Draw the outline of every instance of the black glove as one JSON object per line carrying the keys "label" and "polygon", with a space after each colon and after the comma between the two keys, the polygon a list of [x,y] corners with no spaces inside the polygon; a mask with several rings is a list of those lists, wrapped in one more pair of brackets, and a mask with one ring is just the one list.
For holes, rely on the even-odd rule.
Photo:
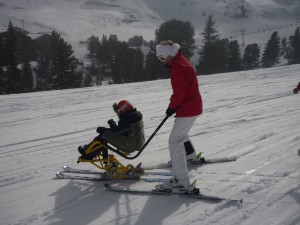
{"label": "black glove", "polygon": [[116,126],[116,122],[112,119],[108,120],[107,123],[108,123],[110,127],[115,127]]}
{"label": "black glove", "polygon": [[176,109],[171,109],[173,108],[168,107],[166,111],[166,115],[170,116],[169,117],[173,115],[176,111]]}
{"label": "black glove", "polygon": [[293,88],[293,93],[296,94],[297,94],[299,90],[296,88],[294,90]]}
{"label": "black glove", "polygon": [[104,127],[98,127],[96,131],[98,131],[96,132],[100,134],[103,135],[103,133],[108,129]]}

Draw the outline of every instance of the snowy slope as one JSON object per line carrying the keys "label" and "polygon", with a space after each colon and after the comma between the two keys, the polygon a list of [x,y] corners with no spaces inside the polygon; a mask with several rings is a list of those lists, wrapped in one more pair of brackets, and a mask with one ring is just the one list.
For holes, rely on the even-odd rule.
{"label": "snowy slope", "polygon": [[[95,225],[120,224],[151,225],[155,224],[172,225],[176,224],[233,225],[272,225],[300,225],[300,157],[297,152],[300,147],[300,95],[292,95],[292,90],[299,81],[300,65],[290,66],[259,70],[199,77],[199,83],[204,102],[204,114],[198,118],[190,133],[191,138],[198,151],[203,151],[206,158],[215,158],[225,156],[237,156],[238,160],[234,162],[202,166],[198,168],[190,168],[190,178],[198,180],[197,186],[205,193],[236,198],[244,198],[244,202],[241,206],[224,202],[214,203],[176,197],[127,195],[108,192],[103,187],[103,183],[62,180],[55,179],[55,172],[62,169],[65,164],[78,168],[95,169],[89,164],[76,164],[77,156],[77,146],[87,143],[96,135],[95,130],[98,125],[106,125],[106,121],[110,118],[116,119],[111,108],[112,103],[123,98],[129,99],[144,115],[146,137],[149,137],[163,118],[171,92],[169,80],[87,88],[0,96],[0,219],[2,225]],[[124,164],[141,162],[146,166],[170,160],[167,146],[168,138],[174,118],[167,121],[138,159],[130,161],[120,159]],[[117,184],[144,189],[152,189],[155,183],[120,182]]]}
{"label": "snowy slope", "polygon": [[86,52],[86,46],[78,43],[84,41],[89,37],[93,35],[100,37],[107,35],[113,34],[117,35],[120,40],[125,41],[136,35],[142,35],[145,40],[149,41],[154,39],[154,32],[163,22],[172,19],[177,19],[185,21],[190,21],[195,28],[195,38],[200,44],[201,38],[200,34],[203,29],[208,15],[212,14],[217,23],[218,29],[224,38],[236,37],[242,44],[240,29],[246,29],[246,44],[254,43],[265,44],[276,29],[282,37],[291,35],[300,24],[300,1],[296,0],[285,1],[281,0],[248,0],[244,2],[248,17],[235,20],[234,15],[240,12],[240,7],[242,0],[138,0],[0,0],[0,31],[6,31],[9,20],[13,21],[13,24],[29,31],[32,37],[40,35],[35,33],[44,32],[50,32],[54,30],[61,34],[65,40],[72,44],[76,57],[83,59]]}

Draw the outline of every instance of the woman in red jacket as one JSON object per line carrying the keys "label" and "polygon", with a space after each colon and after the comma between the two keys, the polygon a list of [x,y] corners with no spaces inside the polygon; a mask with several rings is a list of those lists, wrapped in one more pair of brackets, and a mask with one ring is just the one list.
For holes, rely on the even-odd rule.
{"label": "woman in red jacket", "polygon": [[189,181],[187,165],[187,159],[193,159],[197,156],[189,138],[188,133],[192,127],[196,119],[202,112],[202,99],[200,94],[198,82],[195,70],[188,60],[184,56],[181,52],[179,44],[169,41],[165,41],[156,46],[156,54],[159,60],[163,62],[166,66],[170,68],[170,76],[173,93],[171,96],[169,105],[166,111],[167,116],[171,116],[176,113],[176,118],[169,139],[169,148],[173,171],[173,177],[162,184],[156,186],[157,189],[169,189],[179,187],[189,188]]}

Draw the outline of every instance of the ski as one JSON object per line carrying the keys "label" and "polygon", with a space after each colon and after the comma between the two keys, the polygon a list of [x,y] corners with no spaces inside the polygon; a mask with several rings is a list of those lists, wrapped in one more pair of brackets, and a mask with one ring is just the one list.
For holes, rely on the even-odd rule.
{"label": "ski", "polygon": [[189,160],[188,163],[193,165],[198,164],[208,164],[219,163],[235,161],[237,160],[237,157],[232,156],[232,157],[215,158],[210,159],[206,159],[203,157],[202,157],[199,159],[193,160]]}
{"label": "ski", "polygon": [[88,174],[95,174],[102,175],[103,172],[90,170],[85,169],[81,169],[73,168],[69,166],[65,165],[64,167],[63,165],[63,169],[65,172],[72,173]]}
{"label": "ski", "polygon": [[60,179],[68,179],[75,180],[94,181],[119,181],[134,181],[153,182],[163,182],[167,179],[161,178],[131,178],[115,179],[111,179],[105,178],[100,175],[101,176],[94,176],[96,177],[82,175],[66,174],[69,172],[61,171],[60,172],[56,172],[56,177]]}
{"label": "ski", "polygon": [[[63,167],[63,171],[60,171],[56,172],[56,177],[60,179],[84,180],[89,181],[134,181],[155,182],[163,182],[167,179],[164,178],[146,177],[140,177],[142,178],[136,177],[129,177],[117,179],[111,179],[104,176],[106,175],[102,172],[92,170],[80,169],[73,168],[66,165]],[[147,175],[154,176],[171,176],[171,172],[159,172],[151,171],[149,172],[145,172],[141,175],[143,176]],[[90,175],[97,175],[95,176],[88,176]]]}
{"label": "ski", "polygon": [[106,183],[105,185],[104,183],[105,188],[110,191],[115,192],[131,194],[150,195],[163,195],[168,196],[173,195],[177,195],[181,197],[194,198],[201,200],[213,201],[217,202],[224,201],[240,203],[240,205],[243,201],[243,199],[234,199],[221,197],[210,195],[203,194],[199,192],[199,188],[198,191],[192,192],[172,192],[169,190],[143,190],[129,189],[125,189],[118,187],[114,187],[111,185]]}
{"label": "ski", "polygon": [[[188,166],[199,166],[207,164],[223,163],[228,162],[236,161],[237,159],[237,157],[231,156],[233,157],[229,157],[217,158],[207,159],[203,157],[198,158],[194,160],[188,160],[187,163]],[[160,169],[168,168],[172,167],[171,160],[170,162],[164,163],[160,163],[153,165],[147,165],[143,167],[145,170]]]}
{"label": "ski", "polygon": [[[69,166],[66,165],[62,167],[64,172],[72,173],[89,174],[94,174],[103,175],[103,172],[91,170],[81,169],[73,168]],[[144,171],[143,175],[149,175],[166,176],[172,176],[171,172],[165,171]]]}
{"label": "ski", "polygon": [[107,181],[109,180],[100,176],[96,177],[84,176],[80,175],[76,175],[72,174],[72,175],[67,174],[67,172],[65,171],[58,171],[60,172],[56,172],[56,177],[60,179],[64,179],[79,180],[96,181]]}

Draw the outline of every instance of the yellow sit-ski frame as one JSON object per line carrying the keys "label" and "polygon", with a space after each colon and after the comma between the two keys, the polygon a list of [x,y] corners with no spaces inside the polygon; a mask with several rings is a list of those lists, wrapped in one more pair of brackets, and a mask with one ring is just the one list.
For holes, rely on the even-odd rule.
{"label": "yellow sit-ski frame", "polygon": [[[99,151],[96,155],[93,159],[88,160],[81,157],[83,156],[78,157],[78,162],[89,162],[100,169],[105,170],[105,175],[109,179],[122,179],[129,178],[133,179],[129,175],[135,168],[129,163],[126,167],[121,163],[111,154],[106,153],[106,154],[99,150],[104,147],[121,156],[124,158],[129,160],[137,158],[143,151],[148,144],[169,117],[168,114],[158,126],[149,138],[144,144],[138,152],[138,153],[133,156],[129,156],[129,154],[118,150],[114,148],[107,144],[101,143],[99,140],[95,139],[89,144],[87,150],[86,148],[85,155],[94,152],[94,151]],[[140,174],[144,171],[141,169]]]}
{"label": "yellow sit-ski frame", "polygon": [[[104,153],[101,151],[92,159],[85,159],[80,156],[78,159],[77,163],[84,162],[88,162],[92,164],[98,168],[102,170],[105,170],[105,177],[106,175],[108,179],[123,179],[128,178],[129,173],[134,169],[133,165],[129,164],[126,166],[116,159],[114,155],[108,153],[108,157],[104,157]],[[107,146],[102,143],[98,140],[93,140],[86,150],[85,153],[87,155],[104,147],[107,148]]]}

